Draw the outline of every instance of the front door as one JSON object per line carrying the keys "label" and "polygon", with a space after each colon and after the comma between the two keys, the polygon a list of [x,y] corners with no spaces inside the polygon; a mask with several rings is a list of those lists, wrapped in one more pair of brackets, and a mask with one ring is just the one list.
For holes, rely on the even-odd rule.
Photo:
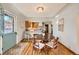
{"label": "front door", "polygon": [[4,17],[3,21],[4,19],[3,24],[3,29],[2,42],[2,52],[4,52],[11,48],[12,47],[16,44],[16,33],[14,31],[14,18],[13,17],[6,14],[4,14]]}

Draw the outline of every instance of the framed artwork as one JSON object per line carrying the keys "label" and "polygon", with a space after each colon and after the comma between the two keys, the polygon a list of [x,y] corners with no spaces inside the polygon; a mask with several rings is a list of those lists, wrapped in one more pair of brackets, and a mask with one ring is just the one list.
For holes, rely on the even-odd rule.
{"label": "framed artwork", "polygon": [[62,31],[64,31],[64,18],[60,18],[62,19],[59,19],[58,27],[58,31],[64,32]]}

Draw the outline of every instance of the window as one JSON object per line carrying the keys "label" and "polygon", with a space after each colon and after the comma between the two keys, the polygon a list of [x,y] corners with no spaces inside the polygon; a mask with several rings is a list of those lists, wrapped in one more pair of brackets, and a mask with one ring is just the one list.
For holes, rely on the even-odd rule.
{"label": "window", "polygon": [[9,33],[14,32],[14,18],[13,17],[6,14],[4,14],[4,33]]}

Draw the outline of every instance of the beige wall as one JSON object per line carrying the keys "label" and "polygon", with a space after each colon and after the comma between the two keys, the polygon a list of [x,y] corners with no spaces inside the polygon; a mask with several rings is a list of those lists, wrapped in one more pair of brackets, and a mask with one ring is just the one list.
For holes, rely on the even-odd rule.
{"label": "beige wall", "polygon": [[[77,41],[76,46],[79,48],[79,14],[76,18],[76,26],[77,30],[76,28],[77,34],[77,40],[76,43]],[[79,52],[79,49],[76,49],[78,50]]]}
{"label": "beige wall", "polygon": [[23,20],[23,19],[19,14],[18,18],[16,15],[15,20],[15,29],[14,29],[16,33],[17,31],[17,43],[21,41],[23,37],[23,33],[25,29],[25,20]]}
{"label": "beige wall", "polygon": [[[77,16],[79,16],[79,4],[70,4],[67,6],[56,15],[60,15],[58,16],[60,17],[54,18],[53,22],[54,23],[53,26],[54,24],[53,32],[54,30],[54,35],[59,37],[61,39],[59,41],[65,45],[65,46],[69,48],[76,53],[79,54],[79,19],[77,19]],[[56,24],[57,20],[62,19],[60,18],[64,18],[64,32],[62,32],[58,31],[58,25]]]}

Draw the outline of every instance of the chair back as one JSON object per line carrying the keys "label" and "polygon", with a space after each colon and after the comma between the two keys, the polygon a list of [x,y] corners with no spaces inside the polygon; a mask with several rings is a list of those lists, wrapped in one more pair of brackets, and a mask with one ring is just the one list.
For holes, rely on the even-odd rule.
{"label": "chair back", "polygon": [[58,36],[55,40],[54,38],[54,48],[55,50],[58,46],[58,38],[59,40]]}

